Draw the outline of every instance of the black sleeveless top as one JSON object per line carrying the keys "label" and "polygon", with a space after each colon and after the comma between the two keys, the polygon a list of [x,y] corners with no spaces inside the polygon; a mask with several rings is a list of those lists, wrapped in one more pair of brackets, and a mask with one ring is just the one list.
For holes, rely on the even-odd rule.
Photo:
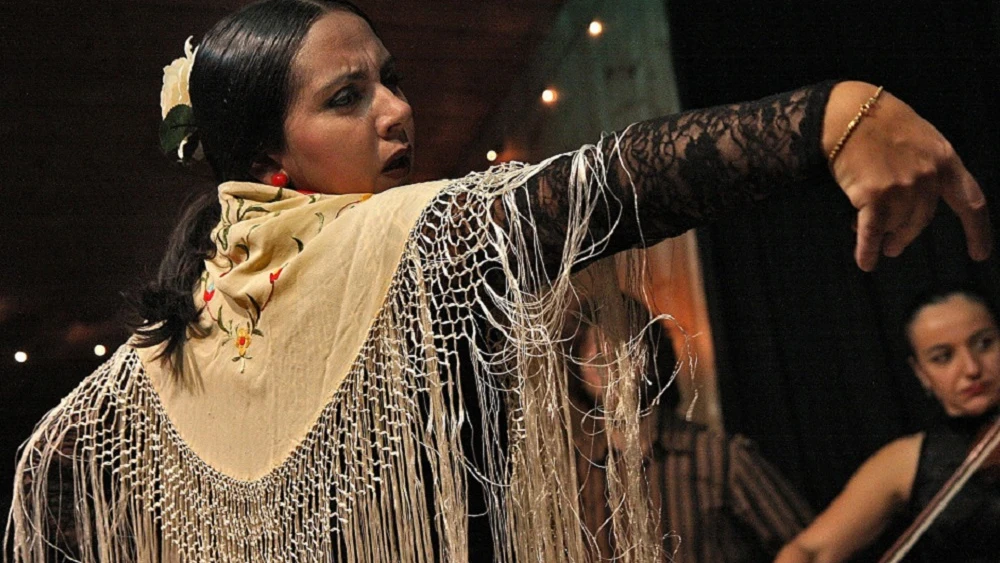
{"label": "black sleeveless top", "polygon": [[[994,468],[986,468],[973,475],[912,549],[905,561],[950,562],[1000,562],[1000,473]],[[982,427],[991,421],[995,413],[982,417],[950,419],[927,432],[921,450],[916,474],[907,511],[911,521],[924,508],[963,461]]]}

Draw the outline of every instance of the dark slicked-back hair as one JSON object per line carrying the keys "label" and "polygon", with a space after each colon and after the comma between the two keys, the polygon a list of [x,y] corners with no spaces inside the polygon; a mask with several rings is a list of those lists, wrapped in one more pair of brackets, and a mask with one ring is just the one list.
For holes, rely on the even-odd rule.
{"label": "dark slicked-back hair", "polygon": [[902,335],[906,343],[909,355],[915,358],[916,352],[913,347],[911,336],[911,330],[916,318],[925,307],[942,303],[952,297],[961,296],[975,303],[981,304],[989,313],[995,325],[998,319],[996,306],[987,292],[972,284],[962,283],[958,284],[944,284],[933,287],[918,294],[910,303],[905,311],[901,325]]}
{"label": "dark slicked-back hair", "polygon": [[219,182],[232,180],[253,181],[252,166],[265,152],[284,149],[283,126],[293,91],[292,63],[313,23],[322,16],[333,11],[348,11],[364,19],[374,31],[374,26],[368,17],[352,3],[341,0],[264,0],[248,6],[220,20],[204,37],[198,48],[190,79],[190,95],[194,117],[205,154]]}

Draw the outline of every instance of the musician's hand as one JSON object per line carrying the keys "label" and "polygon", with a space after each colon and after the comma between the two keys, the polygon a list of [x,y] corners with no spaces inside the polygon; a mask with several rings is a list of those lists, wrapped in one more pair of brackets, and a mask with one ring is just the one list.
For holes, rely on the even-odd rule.
{"label": "musician's hand", "polygon": [[[947,140],[929,123],[918,115],[907,104],[884,91],[867,116],[863,118],[831,166],[834,177],[858,212],[855,259],[862,270],[873,271],[881,254],[892,257],[900,254],[932,219],[939,197],[952,208],[961,221],[966,235],[969,255],[976,260],[984,260],[990,255],[992,243],[991,226],[983,193]],[[874,94],[876,87],[862,82],[843,82],[833,88],[824,121],[823,147],[828,154],[865,101]]]}

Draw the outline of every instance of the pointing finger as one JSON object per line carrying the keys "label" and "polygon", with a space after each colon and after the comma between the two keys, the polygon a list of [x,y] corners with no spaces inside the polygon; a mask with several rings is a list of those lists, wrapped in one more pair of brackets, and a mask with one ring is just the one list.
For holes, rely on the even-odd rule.
{"label": "pointing finger", "polygon": [[882,247],[882,242],[885,235],[885,214],[880,207],[869,205],[860,209],[858,213],[857,234],[857,240],[855,254],[855,258],[858,265],[862,270],[869,272],[873,270],[877,264]]}
{"label": "pointing finger", "polygon": [[985,260],[990,255],[992,248],[992,230],[985,197],[975,179],[963,168],[960,174],[960,182],[945,187],[942,195],[945,201],[960,219],[966,237],[969,256],[976,260]]}

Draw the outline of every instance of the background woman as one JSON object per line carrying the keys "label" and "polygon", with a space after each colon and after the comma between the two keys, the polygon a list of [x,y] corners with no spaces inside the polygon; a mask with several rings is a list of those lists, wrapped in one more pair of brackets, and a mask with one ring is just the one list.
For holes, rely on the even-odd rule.
{"label": "background woman", "polygon": [[[12,540],[18,559],[42,559],[52,547],[84,560],[207,559],[467,560],[476,524],[468,521],[478,486],[496,559],[583,559],[566,423],[565,362],[554,344],[562,330],[561,314],[573,298],[569,274],[615,252],[669,237],[779,190],[793,180],[832,173],[858,211],[857,264],[870,270],[881,254],[898,255],[927,223],[939,197],[951,205],[966,227],[971,256],[982,259],[990,252],[989,224],[981,190],[941,134],[894,96],[861,82],[823,83],[746,104],[716,107],[640,123],[593,146],[531,166],[509,165],[454,181],[405,187],[414,154],[414,123],[390,55],[359,10],[342,1],[264,0],[221,20],[188,55],[190,95],[165,108],[165,146],[187,159],[201,146],[220,183],[218,204],[207,198],[190,210],[178,227],[156,281],[140,297],[137,335],[41,422],[22,457],[15,486]],[[648,508],[636,487],[622,487],[616,522],[631,532],[618,538],[623,550],[644,561],[661,554]],[[636,387],[626,380],[609,390],[627,404]],[[640,451],[625,451],[626,463],[641,464]],[[636,434],[639,427],[625,423],[622,432]]]}
{"label": "background woman", "polygon": [[[639,402],[642,445],[649,498],[658,516],[666,553],[674,560],[695,563],[768,561],[812,519],[813,513],[788,480],[764,458],[753,441],[741,435],[729,435],[713,432],[703,425],[691,422],[677,413],[681,398],[673,379],[677,374],[677,362],[669,334],[660,320],[651,322],[642,305],[634,302],[630,305],[638,318],[649,323],[642,335],[650,352],[635,378],[643,381]],[[572,340],[570,392],[578,477],[584,521],[594,538],[594,560],[609,561],[615,557],[615,534],[607,524],[615,510],[608,503],[607,474],[624,468],[608,468],[625,444],[604,435],[607,411],[603,392],[611,379],[630,375],[618,374],[612,350],[627,343],[616,342],[603,331],[593,310],[586,306],[580,314],[582,321]]]}
{"label": "background woman", "polygon": [[[833,503],[780,553],[776,561],[844,561],[876,539],[896,515],[910,523],[961,464],[980,431],[995,417],[1000,398],[1000,340],[996,312],[983,295],[971,289],[956,287],[930,292],[918,298],[906,317],[904,326],[911,353],[909,363],[922,386],[938,400],[948,419],[932,430],[897,439],[879,450],[860,467]],[[910,557],[923,557],[927,561],[990,561],[996,559],[1000,505],[995,468],[987,467],[972,477],[916,545]]]}

